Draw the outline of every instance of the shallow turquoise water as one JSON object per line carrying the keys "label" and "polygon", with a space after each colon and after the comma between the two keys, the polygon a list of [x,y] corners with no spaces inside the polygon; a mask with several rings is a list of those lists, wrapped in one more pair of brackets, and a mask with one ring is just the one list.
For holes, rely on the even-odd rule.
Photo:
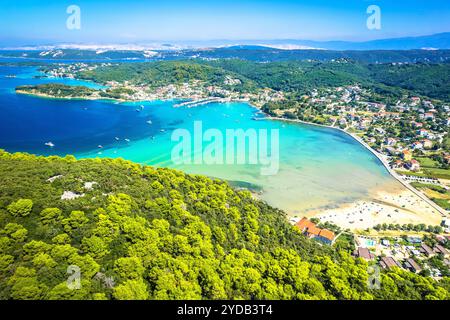
{"label": "shallow turquoise water", "polygon": [[[345,134],[336,130],[301,124],[269,120],[251,120],[256,116],[257,110],[244,103],[214,104],[193,108],[174,108],[172,102],[144,102],[145,108],[138,117],[144,121],[151,120],[158,129],[156,133],[131,141],[125,145],[119,143],[102,150],[84,153],[75,153],[80,157],[121,157],[145,164],[179,169],[191,173],[203,174],[228,180],[239,186],[248,183],[256,190],[262,189],[261,198],[273,205],[293,213],[317,209],[368,197],[371,190],[378,189],[393,183],[393,179],[375,157],[352,138]],[[239,165],[175,164],[171,158],[171,150],[177,143],[170,140],[173,129],[182,128],[192,133],[194,129],[194,121],[202,121],[204,131],[212,127],[225,134],[226,129],[279,129],[279,145],[280,161],[278,174],[272,175],[261,175],[261,164],[249,165]],[[121,107],[135,110],[136,104],[125,104]]]}
{"label": "shallow turquoise water", "polygon": [[[174,101],[117,104],[104,101],[68,101],[16,95],[13,90],[16,85],[33,83],[54,82],[54,79],[34,79],[35,69],[31,68],[13,69],[2,66],[0,70],[0,147],[9,151],[25,151],[38,154],[73,154],[79,158],[92,157],[120,157],[144,164],[175,168],[191,173],[203,174],[232,181],[233,185],[250,187],[261,192],[260,197],[270,204],[295,214],[369,197],[372,190],[386,188],[396,182],[373,155],[349,136],[336,130],[301,124],[267,120],[253,120],[254,117],[261,117],[257,110],[245,103],[213,104],[192,108],[173,108]],[[175,164],[171,159],[171,152],[176,143],[170,140],[174,130],[182,128],[192,132],[194,121],[202,121],[204,131],[212,127],[223,133],[228,129],[278,129],[280,138],[280,162],[278,174],[268,176],[261,175],[261,165],[237,165]],[[76,80],[57,79],[58,82],[73,84],[87,84]],[[4,74],[19,74],[17,78],[5,78]],[[56,145],[53,149],[44,144],[50,141]]]}

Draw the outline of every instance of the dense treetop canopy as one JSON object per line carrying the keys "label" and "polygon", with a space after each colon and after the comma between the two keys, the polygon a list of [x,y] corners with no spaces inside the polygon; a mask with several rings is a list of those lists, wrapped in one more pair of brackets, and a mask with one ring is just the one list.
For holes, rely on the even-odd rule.
{"label": "dense treetop canopy", "polygon": [[[248,191],[236,191],[224,182],[197,175],[188,175],[176,170],[147,167],[119,159],[90,159],[77,161],[74,157],[39,157],[21,153],[11,154],[0,151],[0,288],[0,299],[288,299],[449,299],[450,279],[446,278],[440,282],[398,269],[381,273],[381,288],[372,290],[368,285],[369,269],[367,262],[351,257],[348,252],[339,251],[307,239],[288,223],[284,213],[254,199]],[[81,278],[78,289],[68,286],[67,280],[74,275],[69,271],[74,267],[79,268]],[[71,200],[61,200],[64,191],[70,191],[80,196]],[[96,182],[92,188],[86,188],[86,182]]]}

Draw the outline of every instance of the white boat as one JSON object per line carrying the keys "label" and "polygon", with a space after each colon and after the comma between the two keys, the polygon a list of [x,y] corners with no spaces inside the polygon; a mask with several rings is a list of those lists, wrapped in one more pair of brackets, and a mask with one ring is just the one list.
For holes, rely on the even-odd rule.
{"label": "white boat", "polygon": [[102,149],[104,147],[102,145],[98,145],[98,148]]}
{"label": "white boat", "polygon": [[130,139],[123,139],[127,142],[130,142]]}
{"label": "white boat", "polygon": [[146,122],[146,123],[151,125],[153,123],[151,122],[153,121],[149,120],[147,121]]}
{"label": "white boat", "polygon": [[51,147],[52,149],[55,145],[51,142],[46,142],[45,145]]}
{"label": "white boat", "polygon": [[115,140],[118,141],[121,139],[119,137],[115,137]]}

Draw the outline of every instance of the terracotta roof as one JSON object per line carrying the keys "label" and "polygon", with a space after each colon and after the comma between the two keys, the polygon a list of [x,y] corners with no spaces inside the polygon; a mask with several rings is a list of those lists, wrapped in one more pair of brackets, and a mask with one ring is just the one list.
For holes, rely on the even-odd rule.
{"label": "terracotta roof", "polygon": [[314,227],[315,227],[315,224],[306,218],[304,217],[299,222],[298,221],[296,225],[302,232],[309,228]]}
{"label": "terracotta roof", "polygon": [[319,236],[323,237],[331,241],[333,241],[335,237],[335,236],[334,232],[331,231],[326,229],[322,229],[320,232]]}
{"label": "terracotta roof", "polygon": [[308,236],[320,236],[327,239],[331,241],[333,241],[335,235],[332,231],[325,229],[318,228],[315,223],[312,222],[308,219],[304,217],[299,221],[298,221],[296,225],[299,229],[302,232],[307,233]]}
{"label": "terracotta roof", "polygon": [[311,227],[306,230],[309,235],[319,236],[320,232],[321,234],[322,229],[315,227],[317,226],[313,226]]}

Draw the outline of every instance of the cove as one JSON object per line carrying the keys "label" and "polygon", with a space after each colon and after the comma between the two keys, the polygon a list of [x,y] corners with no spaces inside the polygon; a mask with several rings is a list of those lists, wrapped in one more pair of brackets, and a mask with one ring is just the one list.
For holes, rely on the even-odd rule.
{"label": "cove", "polygon": [[[179,169],[187,173],[200,174],[227,180],[234,186],[250,188],[269,204],[295,215],[310,211],[368,198],[374,189],[385,189],[397,183],[380,163],[377,158],[351,137],[337,130],[310,125],[265,119],[259,111],[246,103],[211,104],[192,108],[174,106],[178,101],[154,101],[118,104],[110,101],[90,101],[45,99],[15,94],[13,89],[16,85],[52,82],[56,79],[35,79],[33,69],[12,70],[8,67],[1,66],[0,71],[0,148],[13,152],[20,151],[43,155],[61,155],[72,154],[79,158],[108,157],[119,157],[142,164]],[[171,139],[172,131],[179,129],[192,130],[195,121],[201,121],[204,130],[215,129],[224,132],[228,129],[279,130],[279,169],[276,175],[260,175],[260,164],[175,164],[171,158],[171,152],[175,144]],[[83,84],[77,80],[57,79],[62,83]],[[18,74],[17,78],[5,79],[4,74]],[[44,144],[50,141],[54,144],[52,148]]]}

